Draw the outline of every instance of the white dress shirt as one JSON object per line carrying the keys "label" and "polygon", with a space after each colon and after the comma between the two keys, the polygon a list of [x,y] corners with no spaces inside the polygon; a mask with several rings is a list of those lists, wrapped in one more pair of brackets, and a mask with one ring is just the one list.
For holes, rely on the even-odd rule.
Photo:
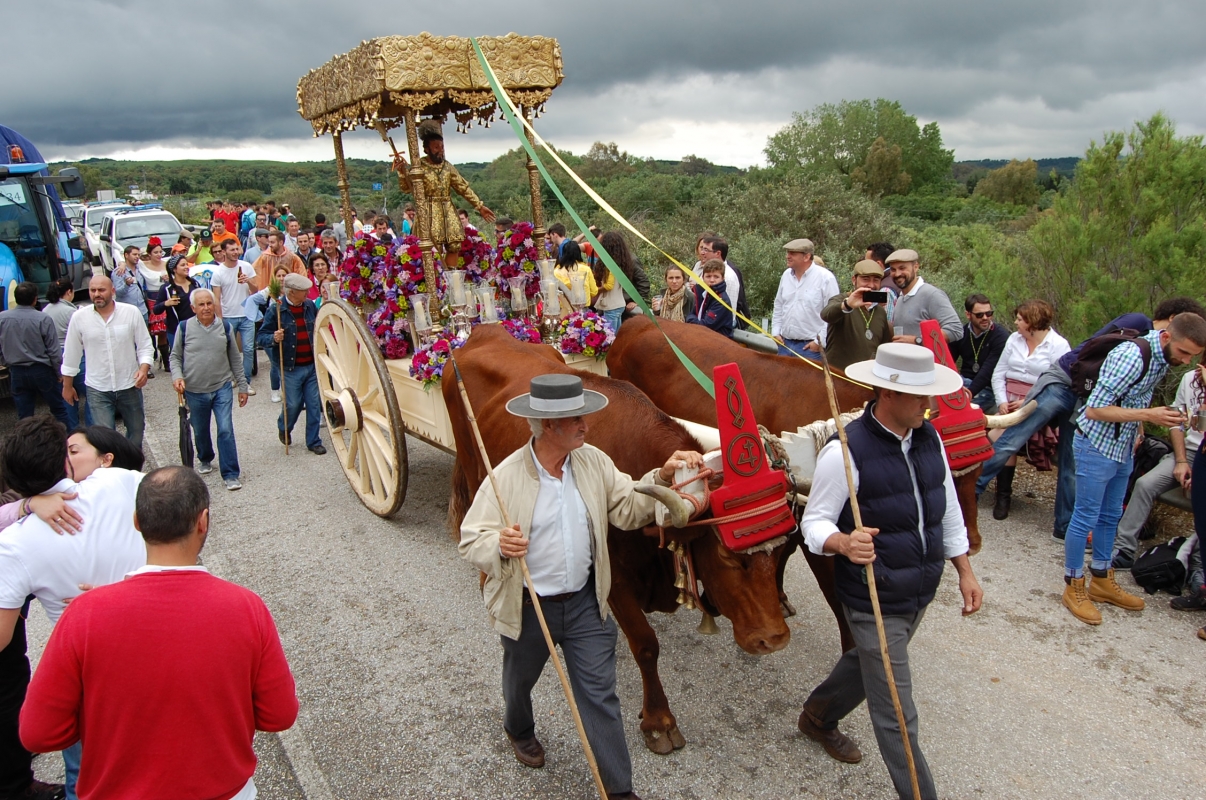
{"label": "white dress shirt", "polygon": [[[812,487],[801,523],[806,544],[813,553],[824,555],[835,555],[824,550],[824,543],[831,535],[840,531],[836,523],[849,497],[845,470],[840,442],[835,440],[825,445],[818,456]],[[942,520],[944,556],[948,559],[967,553],[969,549],[967,533],[949,465],[943,447],[944,486],[946,498],[946,509]],[[919,522],[918,533],[924,543],[924,511],[918,483],[910,461],[908,462]],[[903,438],[890,431],[891,435],[901,442],[901,449],[907,461],[911,445],[912,429]],[[860,480],[857,464],[852,464],[856,493]],[[872,416],[873,424],[883,425]]]}
{"label": "white dress shirt", "polygon": [[135,496],[143,475],[139,472],[114,468],[100,468],[80,484],[64,478],[47,492],[76,492],[79,496],[69,503],[85,521],[76,535],[59,535],[34,514],[0,532],[0,609],[20,608],[29,594],[35,594],[53,624],[65,610],[65,601],[80,594],[80,582],[99,586],[114,583],[146,563],[145,542],[133,523]]}
{"label": "white dress shirt", "polygon": [[813,263],[798,280],[791,268],[786,269],[781,277],[774,302],[772,322],[772,334],[786,339],[812,341],[820,337],[823,344],[828,327],[819,314],[830,298],[840,293],[838,283],[832,272],[820,265]]}
{"label": "white dress shirt", "polygon": [[139,364],[152,365],[154,360],[154,346],[145,323],[137,308],[128,304],[114,303],[112,313],[107,321],[91,306],[81,308],[71,317],[66,336],[61,375],[72,377],[80,373],[81,356],[87,355],[86,387],[97,391],[112,392],[133,388]]}
{"label": "white dress shirt", "polygon": [[1001,405],[1008,400],[1006,386],[1007,380],[1014,380],[1033,385],[1040,375],[1071,349],[1068,341],[1054,330],[1049,328],[1043,341],[1038,344],[1033,354],[1030,354],[1028,345],[1021,333],[1014,332],[1008,338],[993,373],[992,384],[994,394],[997,404]]}
{"label": "white dress shirt", "polygon": [[569,457],[565,460],[562,479],[558,480],[545,470],[536,456],[533,446],[528,444],[539,478],[539,491],[533,511],[531,530],[526,533],[529,540],[527,560],[533,586],[540,597],[580,591],[587,583],[593,561],[591,538],[586,506],[575,484]]}

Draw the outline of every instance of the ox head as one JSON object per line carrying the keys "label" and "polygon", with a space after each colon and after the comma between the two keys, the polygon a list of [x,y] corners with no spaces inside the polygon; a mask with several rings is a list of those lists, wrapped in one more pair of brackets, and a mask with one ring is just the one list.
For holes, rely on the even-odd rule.
{"label": "ox head", "polygon": [[696,576],[703,584],[704,611],[712,615],[723,615],[732,622],[735,642],[746,652],[759,655],[779,651],[790,641],[790,630],[783,619],[777,578],[779,566],[787,548],[782,538],[748,550],[734,551],[724,546],[718,531],[703,520],[687,528],[693,507],[669,487],[641,484],[635,490],[655,498],[669,509],[671,524],[682,531],[667,531],[667,537],[682,544],[692,559]]}

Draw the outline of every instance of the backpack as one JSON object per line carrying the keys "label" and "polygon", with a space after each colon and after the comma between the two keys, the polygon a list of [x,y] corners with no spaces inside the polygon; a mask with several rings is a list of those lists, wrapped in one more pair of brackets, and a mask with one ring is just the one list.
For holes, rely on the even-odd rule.
{"label": "backpack", "polygon": [[1172,448],[1168,441],[1160,437],[1152,435],[1145,435],[1134,455],[1132,472],[1128,480],[1127,490],[1124,499],[1124,505],[1129,502],[1136,482],[1140,478],[1154,468],[1168,454],[1172,452]]}
{"label": "backpack", "polygon": [[1136,559],[1132,567],[1132,577],[1149,595],[1161,590],[1180,596],[1187,574],[1186,562],[1181,560],[1180,553],[1187,541],[1186,537],[1180,536],[1148,549]]}
{"label": "backpack", "polygon": [[1150,344],[1139,331],[1132,329],[1122,329],[1114,332],[1095,337],[1083,343],[1077,358],[1071,365],[1069,371],[1073,392],[1078,398],[1087,399],[1097,384],[1101,368],[1106,358],[1117,346],[1126,342],[1133,342],[1139,347],[1143,360],[1143,370],[1139,378],[1122,394],[1124,395],[1142,380],[1150,367],[1152,354]]}

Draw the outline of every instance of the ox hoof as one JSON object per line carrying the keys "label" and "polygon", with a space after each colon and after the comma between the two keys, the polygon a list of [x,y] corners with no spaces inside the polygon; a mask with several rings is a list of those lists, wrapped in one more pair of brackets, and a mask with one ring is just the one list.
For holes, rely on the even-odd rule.
{"label": "ox hoof", "polygon": [[644,735],[646,744],[649,750],[660,755],[666,755],[685,746],[686,742],[676,725],[667,732],[656,730],[648,730],[642,731]]}

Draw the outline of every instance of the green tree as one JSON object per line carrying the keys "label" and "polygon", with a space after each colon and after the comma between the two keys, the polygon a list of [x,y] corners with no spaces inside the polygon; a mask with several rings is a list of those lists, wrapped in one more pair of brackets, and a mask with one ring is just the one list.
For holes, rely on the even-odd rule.
{"label": "green tree", "polygon": [[975,184],[973,196],[984,197],[999,203],[1014,205],[1031,206],[1037,204],[1040,196],[1040,188],[1037,182],[1038,174],[1037,165],[1034,160],[1019,161],[1015,159],[999,169],[992,170]]}
{"label": "green tree", "polygon": [[1065,334],[1071,340],[1091,332],[1103,322],[1126,311],[1150,311],[1162,299],[1172,295],[1206,296],[1206,147],[1201,136],[1177,137],[1174,124],[1160,113],[1130,131],[1108,133],[1101,144],[1093,143],[1077,168],[1072,186],[1058,197],[1029,232],[1025,256],[1018,263],[1030,292],[1055,304]]}
{"label": "green tree", "polygon": [[919,127],[915,117],[906,113],[900,103],[880,98],[876,100],[844,101],[837,104],[823,104],[804,114],[795,113],[791,123],[769,138],[764,152],[771,167],[777,169],[799,169],[809,174],[835,173],[849,178],[856,168],[864,165],[875,141],[882,136],[888,146],[900,146],[902,170],[910,175],[912,189],[949,180],[954,151],[944,149],[938,124],[934,122]]}
{"label": "green tree", "polygon": [[911,176],[902,169],[902,152],[899,145],[889,145],[881,135],[873,143],[863,165],[855,168],[851,174],[851,182],[868,194],[877,197],[896,194],[906,194],[911,182]]}

